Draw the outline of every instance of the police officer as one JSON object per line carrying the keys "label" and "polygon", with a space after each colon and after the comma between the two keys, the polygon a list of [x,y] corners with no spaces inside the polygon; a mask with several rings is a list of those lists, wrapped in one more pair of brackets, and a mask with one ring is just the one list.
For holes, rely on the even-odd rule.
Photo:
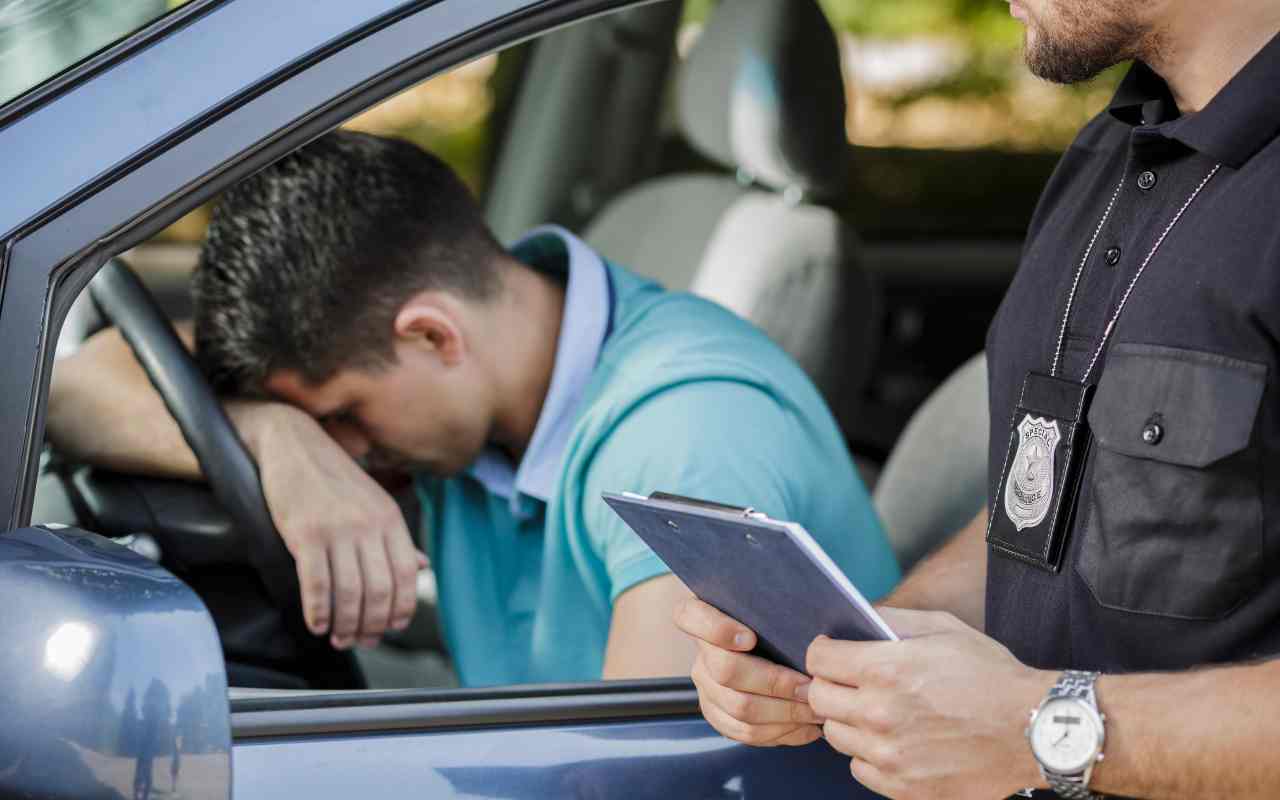
{"label": "police officer", "polygon": [[851,759],[851,772],[864,785],[892,797],[1000,797],[1030,786],[1071,798],[1101,794],[1160,797],[1280,796],[1273,744],[1280,728],[1280,621],[1280,165],[1280,2],[1262,0],[1012,0],[1011,12],[1026,25],[1025,58],[1035,74],[1058,83],[1085,80],[1122,59],[1136,60],[1110,105],[1081,132],[1053,174],[1034,215],[1021,266],[988,333],[991,423],[989,507],[903,582],[887,602],[886,619],[907,640],[893,644],[815,640],[808,653],[808,677],[749,656],[755,634],[695,600],[678,610],[677,621],[701,646],[693,673],[706,719],[728,736],[756,744],[804,744],[821,736]]}

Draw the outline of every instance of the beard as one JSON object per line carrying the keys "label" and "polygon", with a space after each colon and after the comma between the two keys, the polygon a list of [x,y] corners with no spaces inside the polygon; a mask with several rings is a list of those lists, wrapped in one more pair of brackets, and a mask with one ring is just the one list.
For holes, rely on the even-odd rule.
{"label": "beard", "polygon": [[1141,57],[1143,44],[1150,35],[1133,17],[1129,4],[1120,0],[1097,0],[1084,4],[1074,0],[1055,0],[1053,19],[1048,20],[1031,12],[1024,40],[1024,59],[1031,72],[1038,77],[1054,83],[1069,84],[1091,80],[1106,69],[1128,59]]}

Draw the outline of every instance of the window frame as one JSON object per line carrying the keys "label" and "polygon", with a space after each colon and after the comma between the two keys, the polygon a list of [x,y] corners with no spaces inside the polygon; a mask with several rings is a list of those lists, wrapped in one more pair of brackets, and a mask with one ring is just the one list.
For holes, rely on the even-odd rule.
{"label": "window frame", "polygon": [[696,693],[687,679],[652,679],[561,684],[515,685],[473,688],[316,691],[266,690],[231,690],[230,705],[233,740],[267,739],[382,732],[442,730],[500,725],[567,724],[595,721],[643,720],[700,717]]}

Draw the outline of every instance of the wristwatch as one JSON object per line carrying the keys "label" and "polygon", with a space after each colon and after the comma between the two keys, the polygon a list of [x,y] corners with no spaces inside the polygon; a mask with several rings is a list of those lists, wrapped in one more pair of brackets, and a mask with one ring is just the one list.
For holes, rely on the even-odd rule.
{"label": "wristwatch", "polygon": [[1105,715],[1099,713],[1094,686],[1100,673],[1070,670],[1063,673],[1036,710],[1032,711],[1026,733],[1033,754],[1044,778],[1058,795],[1069,800],[1092,800],[1097,796],[1089,791],[1088,785],[1095,764],[1103,759]]}

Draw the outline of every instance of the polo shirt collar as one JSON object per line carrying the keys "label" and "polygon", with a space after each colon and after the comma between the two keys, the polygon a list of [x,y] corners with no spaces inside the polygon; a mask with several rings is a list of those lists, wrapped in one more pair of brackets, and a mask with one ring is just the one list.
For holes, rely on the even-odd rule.
{"label": "polo shirt collar", "polygon": [[565,302],[550,385],[528,447],[519,464],[514,466],[506,456],[492,447],[483,452],[468,472],[491,493],[509,500],[513,515],[523,519],[533,515],[524,498],[548,502],[554,489],[578,410],[608,332],[612,301],[608,275],[602,258],[577,237],[561,227],[548,225],[533,229],[509,248],[512,255],[534,269],[566,276]]}
{"label": "polo shirt collar", "polygon": [[1109,107],[1112,116],[1129,124],[1154,126],[1165,136],[1176,140],[1233,168],[1239,168],[1280,133],[1280,102],[1275,101],[1276,88],[1280,83],[1280,34],[1261,49],[1218,93],[1199,113],[1180,116],[1166,83],[1144,63],[1135,63],[1119,87]]}

